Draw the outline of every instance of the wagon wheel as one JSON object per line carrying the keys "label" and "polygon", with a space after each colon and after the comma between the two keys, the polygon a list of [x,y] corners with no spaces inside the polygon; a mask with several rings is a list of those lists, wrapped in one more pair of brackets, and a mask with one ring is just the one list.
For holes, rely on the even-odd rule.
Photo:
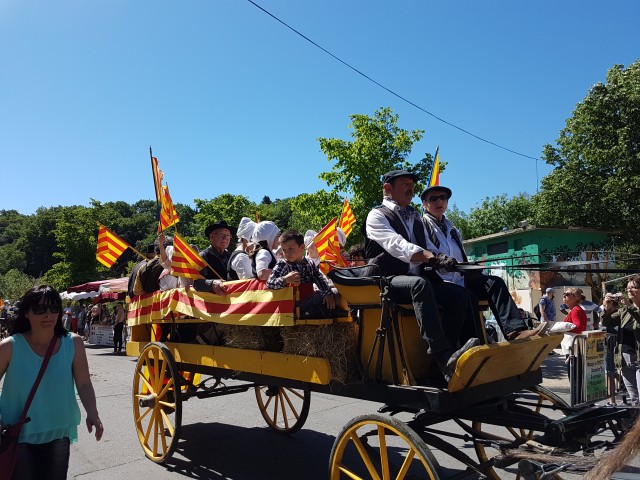
{"label": "wagon wheel", "polygon": [[[531,403],[535,402],[536,406],[525,406],[539,414],[544,407],[545,411],[549,407],[557,409],[564,414],[568,414],[570,410],[569,405],[560,397],[546,388],[538,385],[529,390],[529,394]],[[497,439],[511,441],[521,439],[525,441],[531,439],[535,433],[533,430],[518,429],[510,427],[505,427],[488,425],[483,428],[482,422],[478,421],[472,421],[472,428],[476,430],[488,432]],[[488,445],[478,442],[474,442],[474,448],[481,464],[487,462],[492,458],[500,454],[500,451]],[[492,467],[488,467],[484,471],[488,478],[492,480],[500,480],[510,478],[514,478],[518,480],[522,478],[518,473],[511,473],[501,469],[499,473]],[[554,478],[560,480],[561,476],[555,475]]]}
{"label": "wagon wheel", "polygon": [[146,456],[156,463],[161,463],[168,459],[176,447],[178,441],[182,417],[180,389],[176,389],[176,385],[180,385],[179,380],[180,376],[170,350],[161,343],[150,343],[145,346],[138,359],[134,375],[133,388],[133,406],[134,420],[139,440]]}
{"label": "wagon wheel", "polygon": [[377,414],[357,416],[344,427],[334,442],[331,453],[329,468],[330,480],[350,479],[357,480],[370,479],[395,480],[408,479],[425,479],[438,480],[439,465],[426,444],[417,433],[404,423],[396,419]]}
{"label": "wagon wheel", "polygon": [[310,391],[307,389],[302,390],[275,386],[255,386],[255,394],[260,411],[267,424],[275,431],[279,433],[291,434],[300,430],[306,421],[309,412],[311,395]]}

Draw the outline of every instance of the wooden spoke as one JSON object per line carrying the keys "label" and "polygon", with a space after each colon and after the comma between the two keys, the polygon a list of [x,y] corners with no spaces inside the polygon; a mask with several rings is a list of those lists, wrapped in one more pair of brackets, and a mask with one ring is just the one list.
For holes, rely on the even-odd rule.
{"label": "wooden spoke", "polygon": [[[331,452],[330,465],[330,480],[348,479],[359,480],[400,480],[408,478],[416,478],[437,480],[439,466],[425,442],[406,424],[396,419],[377,414],[371,414],[354,418],[346,425],[336,439]],[[367,438],[366,444],[362,439]]]}
{"label": "wooden spoke", "polygon": [[[526,405],[515,402],[521,408],[528,408],[533,413],[544,415],[554,415],[559,418],[565,413],[569,412],[569,405],[558,396],[543,387],[538,386],[522,394],[524,400],[532,404],[535,400],[535,405]],[[472,423],[472,428],[482,432],[485,437],[493,439],[519,443],[523,443],[527,440],[532,439],[536,433],[544,433],[522,428],[491,426],[484,425],[477,420]],[[498,471],[492,467],[487,467],[484,472],[490,480],[514,479],[519,480],[520,476],[517,472],[517,462],[513,466]],[[474,447],[480,463],[486,463],[502,452],[480,442],[474,442]],[[560,480],[561,476],[555,475],[555,479]],[[485,431],[490,428],[490,432]]]}
{"label": "wooden spoke", "polygon": [[308,415],[310,404],[310,392],[307,390],[301,390],[283,387],[271,386],[255,386],[255,393],[260,412],[270,428],[279,433],[291,434],[298,431],[304,424]]}
{"label": "wooden spoke", "polygon": [[141,353],[135,369],[132,395],[135,425],[140,443],[146,456],[155,462],[162,463],[172,454],[176,447],[181,425],[181,401],[180,390],[175,387],[180,384],[177,379],[179,374],[170,351],[167,347],[159,343],[152,343],[147,345]]}

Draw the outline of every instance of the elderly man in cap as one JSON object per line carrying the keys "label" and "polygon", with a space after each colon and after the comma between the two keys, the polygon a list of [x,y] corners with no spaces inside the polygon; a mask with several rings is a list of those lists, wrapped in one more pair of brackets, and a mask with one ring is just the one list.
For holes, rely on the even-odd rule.
{"label": "elderly man in cap", "polygon": [[[413,304],[421,335],[428,345],[428,353],[433,355],[446,381],[450,380],[459,357],[466,351],[480,343],[477,338],[470,338],[459,349],[459,339],[465,322],[470,321],[469,298],[465,289],[457,285],[439,281],[432,282],[422,274],[425,266],[446,267],[428,250],[426,230],[418,214],[410,204],[414,196],[414,183],[419,179],[415,174],[402,170],[393,170],[383,175],[383,188],[384,196],[382,204],[369,212],[365,226],[365,248],[369,266],[364,274],[390,276],[390,293],[396,302]],[[444,308],[442,317],[438,310],[438,303]]]}
{"label": "elderly man in cap", "polygon": [[218,222],[207,226],[204,233],[210,242],[210,246],[200,252],[200,256],[208,263],[211,268],[207,267],[200,272],[206,279],[194,280],[194,288],[198,291],[209,291],[220,294],[224,294],[225,290],[222,281],[226,280],[228,275],[227,267],[230,257],[230,253],[227,249],[231,241],[232,236],[236,233],[235,227],[229,226],[225,220],[219,220]]}
{"label": "elderly man in cap", "polygon": [[[438,274],[444,281],[466,287],[478,299],[487,300],[504,336],[509,340],[525,338],[540,333],[539,329],[529,330],[516,305],[504,281],[499,277],[485,275],[478,271],[474,271],[464,276],[456,271],[438,270]],[[464,249],[460,232],[445,215],[452,192],[449,188],[439,185],[426,188],[420,195],[425,212],[423,220],[428,236],[427,243],[430,250],[437,254],[444,263],[454,265],[459,262],[467,262],[468,258]]]}

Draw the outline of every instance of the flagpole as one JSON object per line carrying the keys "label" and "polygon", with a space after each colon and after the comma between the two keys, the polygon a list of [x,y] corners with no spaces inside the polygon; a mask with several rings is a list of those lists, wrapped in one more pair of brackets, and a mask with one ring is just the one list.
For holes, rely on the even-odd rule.
{"label": "flagpole", "polygon": [[345,206],[347,199],[347,197],[346,196],[344,202],[343,200],[343,205],[341,211],[341,213],[339,219],[339,225],[336,226],[342,228],[342,221],[344,214]]}

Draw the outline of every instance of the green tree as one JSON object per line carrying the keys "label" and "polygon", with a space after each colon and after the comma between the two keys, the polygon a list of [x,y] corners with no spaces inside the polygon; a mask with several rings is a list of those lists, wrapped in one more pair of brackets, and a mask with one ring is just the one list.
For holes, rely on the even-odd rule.
{"label": "green tree", "polygon": [[0,290],[4,296],[3,299],[19,300],[27,290],[36,284],[35,280],[24,273],[16,269],[12,269],[5,274],[0,276]]}
{"label": "green tree", "polygon": [[[534,214],[533,206],[530,195],[521,193],[509,199],[505,194],[498,196],[484,199],[479,207],[473,207],[466,217],[466,225],[462,223],[464,230],[462,229],[463,237],[467,239],[474,238],[498,232],[505,229],[513,229],[518,227],[519,222],[532,219]],[[454,221],[455,226],[460,225]],[[453,220],[452,216],[448,215]]]}
{"label": "green tree", "polygon": [[16,244],[17,242],[0,246],[0,274],[4,274],[13,269],[23,271],[26,265],[26,255]]}
{"label": "green tree", "polygon": [[334,217],[339,217],[341,210],[342,200],[337,193],[321,190],[311,194],[302,194],[291,199],[291,209],[292,213],[291,220],[289,227],[297,230],[304,234],[306,230],[310,229],[318,231],[328,223]]}
{"label": "green tree", "polygon": [[204,240],[203,233],[207,225],[218,222],[220,220],[224,220],[231,226],[237,227],[242,217],[246,216],[253,219],[255,218],[255,213],[258,209],[255,203],[251,201],[245,196],[226,193],[214,198],[210,200],[197,199],[193,200],[196,205],[197,213],[193,216],[197,226],[196,231],[198,235],[194,237],[197,245],[204,246],[207,242]]}
{"label": "green tree", "polygon": [[640,212],[638,205],[640,188],[640,59],[626,68],[617,64],[607,72],[606,83],[598,83],[591,88],[582,102],[578,104],[556,141],[556,146],[548,145],[544,146],[544,159],[556,168],[542,180],[540,193],[535,196],[536,223],[549,225],[591,227],[623,231],[622,240],[640,245]]}
{"label": "green tree", "polygon": [[[319,176],[332,188],[333,194],[349,196],[358,227],[365,221],[368,211],[374,206],[380,203],[382,194],[381,177],[385,172],[394,169],[405,169],[425,179],[432,168],[433,158],[429,153],[414,164],[409,161],[409,156],[415,143],[421,140],[424,134],[423,130],[405,130],[397,127],[398,118],[389,107],[377,110],[372,117],[361,114],[350,115],[351,141],[334,138],[318,138],[321,150],[333,164],[332,171],[323,173]],[[419,193],[423,185],[418,183],[415,190]]]}

